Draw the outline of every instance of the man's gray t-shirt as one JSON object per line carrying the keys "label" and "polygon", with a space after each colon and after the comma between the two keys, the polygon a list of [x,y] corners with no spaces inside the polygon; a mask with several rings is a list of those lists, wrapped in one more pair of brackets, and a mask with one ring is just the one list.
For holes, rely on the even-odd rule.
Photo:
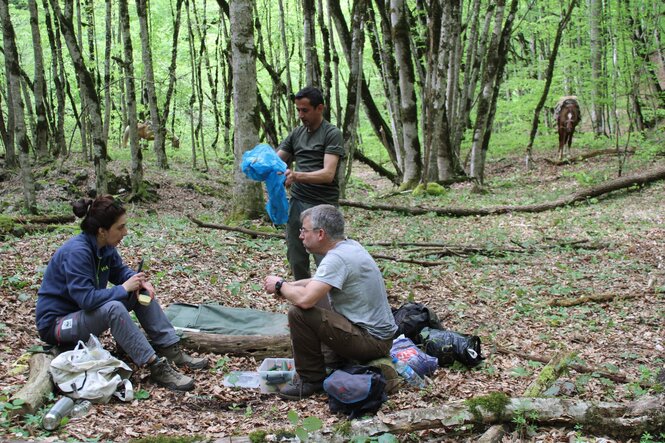
{"label": "man's gray t-shirt", "polygon": [[356,241],[347,239],[338,243],[332,250],[328,251],[319,265],[313,279],[328,284],[332,286],[329,296],[333,310],[342,315],[356,325],[361,327],[378,339],[388,339],[393,337],[397,329],[394,318],[387,300],[387,295],[381,271],[367,251]]}
{"label": "man's gray t-shirt", "polygon": [[343,145],[343,136],[339,129],[324,119],[321,125],[314,132],[310,133],[305,126],[300,126],[294,129],[279,146],[278,150],[282,150],[289,154],[296,164],[295,171],[308,172],[316,171],[323,168],[325,154],[331,154],[338,155],[340,159],[337,166],[334,180],[330,183],[320,184],[300,183],[296,182],[291,186],[290,191],[292,197],[311,204],[330,204],[337,205],[339,198],[339,186],[338,175],[345,153]]}

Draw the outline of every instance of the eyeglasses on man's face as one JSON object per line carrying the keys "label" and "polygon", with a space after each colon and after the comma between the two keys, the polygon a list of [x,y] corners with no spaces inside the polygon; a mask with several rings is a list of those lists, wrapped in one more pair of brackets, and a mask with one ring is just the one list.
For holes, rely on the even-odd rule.
{"label": "eyeglasses on man's face", "polygon": [[316,231],[321,229],[322,228],[317,228],[307,229],[303,227],[302,226],[299,230],[300,234],[302,234],[306,232],[311,232]]}

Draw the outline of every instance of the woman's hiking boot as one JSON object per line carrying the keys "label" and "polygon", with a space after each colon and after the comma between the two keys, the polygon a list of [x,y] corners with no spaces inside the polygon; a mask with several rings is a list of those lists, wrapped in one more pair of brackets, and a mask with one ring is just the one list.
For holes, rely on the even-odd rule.
{"label": "woman's hiking boot", "polygon": [[165,357],[171,362],[180,367],[186,367],[190,369],[203,369],[207,367],[209,363],[207,358],[198,358],[190,356],[182,350],[178,341],[176,343],[165,348],[158,348],[157,351],[158,355]]}
{"label": "woman's hiking boot", "polygon": [[156,359],[153,363],[148,366],[150,370],[150,377],[153,382],[174,391],[188,391],[194,388],[194,380],[190,377],[181,373],[172,367],[168,359],[164,357],[161,357]]}

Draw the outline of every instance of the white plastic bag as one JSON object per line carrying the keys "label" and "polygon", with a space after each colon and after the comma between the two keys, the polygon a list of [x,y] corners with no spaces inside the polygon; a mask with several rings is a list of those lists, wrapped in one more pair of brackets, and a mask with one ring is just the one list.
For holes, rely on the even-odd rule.
{"label": "white plastic bag", "polygon": [[64,394],[75,399],[87,399],[96,403],[107,403],[114,394],[123,401],[131,401],[133,397],[133,391],[128,378],[132,371],[126,363],[112,356],[108,351],[104,350],[97,337],[91,335],[86,345],[80,340],[74,350],[63,352],[53,359],[50,365],[50,371],[53,381]]}

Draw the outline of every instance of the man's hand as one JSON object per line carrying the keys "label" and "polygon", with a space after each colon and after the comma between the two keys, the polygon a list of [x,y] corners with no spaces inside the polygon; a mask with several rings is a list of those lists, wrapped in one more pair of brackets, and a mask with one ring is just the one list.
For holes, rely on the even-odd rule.
{"label": "man's hand", "polygon": [[267,276],[264,281],[264,289],[267,293],[271,294],[275,294],[275,285],[278,281],[282,280],[282,278],[278,276],[270,275],[272,276]]}
{"label": "man's hand", "polygon": [[285,173],[286,178],[285,185],[287,187],[289,187],[295,182],[296,172],[290,169],[287,169]]}

